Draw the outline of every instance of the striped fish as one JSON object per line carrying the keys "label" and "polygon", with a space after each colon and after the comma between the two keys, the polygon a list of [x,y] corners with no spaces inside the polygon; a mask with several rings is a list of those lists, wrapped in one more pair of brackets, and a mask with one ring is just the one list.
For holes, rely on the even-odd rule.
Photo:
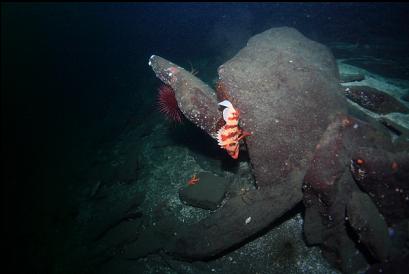
{"label": "striped fish", "polygon": [[251,135],[251,134],[247,132],[242,130],[239,126],[239,120],[240,114],[239,110],[234,108],[230,101],[225,100],[217,104],[226,107],[223,111],[223,118],[226,124],[218,130],[217,134],[217,138],[218,144],[222,147],[220,148],[226,149],[228,153],[233,159],[237,159],[239,154],[239,141],[245,137]]}

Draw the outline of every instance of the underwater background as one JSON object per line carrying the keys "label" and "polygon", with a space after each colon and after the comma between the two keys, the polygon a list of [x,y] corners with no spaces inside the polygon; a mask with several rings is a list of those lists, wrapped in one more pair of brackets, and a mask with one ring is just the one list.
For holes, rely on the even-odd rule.
{"label": "underwater background", "polygon": [[[228,194],[232,195],[254,188],[254,179],[245,152],[238,161],[231,159],[209,136],[185,119],[180,123],[174,123],[158,111],[157,96],[161,83],[147,63],[154,53],[190,71],[197,71],[196,76],[214,89],[218,78],[217,68],[235,55],[252,36],[274,27],[293,27],[310,39],[328,46],[337,60],[340,72],[370,76],[367,85],[383,90],[397,99],[404,108],[409,106],[409,5],[404,3],[125,3],[32,3],[1,3],[1,70],[2,202],[4,251],[12,273],[284,273],[340,273],[322,257],[318,247],[306,247],[302,236],[303,208],[301,204],[269,228],[242,245],[212,260],[190,262],[176,260],[160,252],[161,239],[143,231],[166,220],[188,225],[207,217],[212,211],[189,206],[180,201],[178,191],[195,174],[207,171],[229,180]],[[408,130],[409,118],[405,109],[401,115],[389,117],[400,126],[400,131]],[[120,260],[124,247],[135,248],[133,257]],[[128,216],[130,205],[136,209]],[[137,238],[139,244],[132,247]]]}

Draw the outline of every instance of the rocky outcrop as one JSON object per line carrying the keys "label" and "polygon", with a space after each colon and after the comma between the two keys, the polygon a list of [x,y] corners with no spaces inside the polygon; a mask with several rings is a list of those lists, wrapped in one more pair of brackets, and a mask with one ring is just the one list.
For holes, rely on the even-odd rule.
{"label": "rocky outcrop", "polygon": [[[386,259],[399,260],[399,254],[403,254],[407,247],[403,245],[409,237],[407,230],[408,211],[407,184],[409,159],[407,150],[396,154],[397,149],[387,132],[366,122],[347,116],[347,106],[334,58],[326,47],[308,39],[294,29],[285,27],[270,29],[251,38],[246,46],[218,69],[219,77],[216,94],[199,80],[181,68],[157,56],[151,56],[150,64],[159,78],[174,89],[180,108],[187,118],[212,136],[220,125],[221,112],[217,111],[217,101],[228,99],[241,113],[240,124],[243,129],[252,133],[245,142],[258,188],[230,198],[208,218],[186,227],[163,248],[171,254],[190,260],[211,258],[241,244],[270,225],[278,218],[298,204],[302,198],[306,208],[304,228],[307,243],[321,245],[324,256],[334,265],[346,273],[350,273],[365,269],[368,257],[381,265],[386,263]],[[384,107],[385,97],[376,95],[370,104],[381,98],[379,105]]]}
{"label": "rocky outcrop", "polygon": [[373,112],[380,114],[385,114],[394,112],[409,113],[409,109],[396,99],[386,93],[371,87],[365,86],[348,86],[344,91],[346,97],[354,102],[367,109]]}
{"label": "rocky outcrop", "polygon": [[190,226],[186,227],[166,248],[167,251],[175,255],[189,260],[202,259],[208,259],[217,256],[226,250],[243,242],[248,239],[253,235],[271,225],[275,220],[294,207],[302,198],[301,192],[292,190],[300,185],[298,180],[291,183],[284,184],[276,189],[275,187],[264,188],[263,191],[257,190],[253,190],[238,196],[230,198],[224,206],[213,213],[210,217]]}
{"label": "rocky outcrop", "polygon": [[[229,248],[242,242],[269,225],[276,219],[299,203],[302,197],[301,186],[305,172],[312,157],[316,145],[329,124],[337,114],[345,111],[345,100],[341,93],[338,71],[334,58],[326,47],[308,39],[293,28],[274,28],[266,31],[251,38],[245,48],[218,69],[219,77],[217,92],[218,99],[228,99],[241,111],[240,121],[243,129],[254,133],[245,141],[259,189],[229,199],[224,206],[216,211],[213,215],[190,227],[187,231],[196,231],[183,233],[167,248],[170,252],[186,258],[200,259],[214,256]],[[211,135],[218,126],[218,114],[214,110],[217,105],[211,91],[192,75],[173,64],[157,56],[151,56],[150,64],[158,77],[174,89],[179,106],[184,114],[194,123]]]}
{"label": "rocky outcrop", "polygon": [[[354,183],[349,173],[346,169],[346,165],[349,157],[345,150],[346,145],[343,141],[346,130],[353,130],[353,122],[347,116],[340,116],[331,123],[319,142],[316,147],[316,151],[305,177],[303,186],[304,194],[304,204],[306,208],[306,221],[304,227],[307,242],[311,244],[317,244],[321,246],[323,250],[323,255],[335,266],[347,273],[352,272],[365,267],[366,263],[363,255],[358,252],[353,241],[348,235],[345,223],[345,212],[351,193],[354,188]],[[309,216],[315,216],[315,218],[309,218]]]}
{"label": "rocky outcrop", "polygon": [[[317,146],[314,157],[304,179],[304,203],[306,207],[305,233],[308,243],[322,246],[324,256],[333,264],[346,273],[355,272],[366,266],[366,258],[379,262],[394,258],[406,249],[400,242],[407,242],[408,236],[400,224],[408,218],[407,214],[409,203],[404,200],[407,195],[407,169],[409,164],[408,151],[395,154],[390,153],[394,148],[387,133],[378,130],[369,124],[353,118],[345,116],[336,120],[330,125]],[[394,227],[394,231],[398,234],[401,241],[392,241],[388,232],[388,227]]]}

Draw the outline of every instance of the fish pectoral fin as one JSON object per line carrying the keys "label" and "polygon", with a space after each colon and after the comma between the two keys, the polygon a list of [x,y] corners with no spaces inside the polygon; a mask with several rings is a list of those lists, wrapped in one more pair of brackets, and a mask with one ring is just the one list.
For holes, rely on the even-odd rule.
{"label": "fish pectoral fin", "polygon": [[238,138],[238,142],[239,141],[243,139],[248,136],[251,136],[252,134],[252,133],[245,131],[244,130]]}

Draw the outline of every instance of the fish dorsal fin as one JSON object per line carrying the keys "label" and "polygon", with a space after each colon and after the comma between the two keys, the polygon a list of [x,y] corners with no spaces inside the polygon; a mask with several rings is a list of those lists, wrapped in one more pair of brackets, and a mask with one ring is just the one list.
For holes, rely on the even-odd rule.
{"label": "fish dorsal fin", "polygon": [[228,118],[232,111],[233,110],[229,108],[225,108],[223,111],[223,118],[225,121],[226,123],[228,120]]}
{"label": "fish dorsal fin", "polygon": [[229,108],[233,108],[233,106],[231,102],[227,100],[225,100],[223,101],[218,103],[218,105],[219,105]]}
{"label": "fish dorsal fin", "polygon": [[223,118],[227,123],[228,117],[230,115],[231,111],[234,111],[234,108],[231,102],[227,100],[222,101],[217,104],[225,107],[226,107],[223,111]]}

